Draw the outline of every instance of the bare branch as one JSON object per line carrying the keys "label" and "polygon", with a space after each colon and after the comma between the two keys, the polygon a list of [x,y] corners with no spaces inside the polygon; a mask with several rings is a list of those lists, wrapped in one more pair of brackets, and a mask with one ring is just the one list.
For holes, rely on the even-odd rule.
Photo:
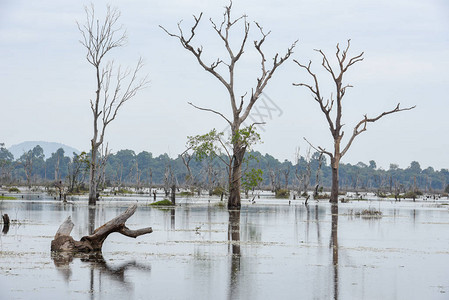
{"label": "bare branch", "polygon": [[350,139],[344,149],[341,153],[341,157],[342,156],[347,152],[355,138],[357,136],[363,132],[367,130],[367,123],[373,123],[385,116],[391,114],[403,111],[413,110],[416,106],[416,105],[411,107],[401,108],[400,107],[400,103],[398,103],[396,107],[393,109],[389,111],[384,112],[373,118],[369,118],[365,115],[363,119],[354,127],[353,133]]}
{"label": "bare branch", "polygon": [[230,119],[228,119],[221,113],[217,111],[210,109],[199,107],[190,102],[188,102],[188,104],[200,110],[207,111],[214,113],[221,116],[224,119],[228,122],[228,124],[232,126],[232,125],[231,121],[228,120]]}
{"label": "bare branch", "polygon": [[327,154],[331,159],[333,156],[333,154],[327,151],[323,148],[319,146],[317,147],[316,147],[311,143],[304,137],[303,138],[310,146],[311,147],[317,151],[317,152]]}

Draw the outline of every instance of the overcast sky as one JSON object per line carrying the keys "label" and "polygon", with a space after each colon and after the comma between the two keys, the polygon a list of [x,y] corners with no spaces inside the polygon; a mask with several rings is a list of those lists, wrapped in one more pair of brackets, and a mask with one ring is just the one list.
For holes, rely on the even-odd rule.
{"label": "overcast sky", "polygon": [[[418,106],[414,110],[388,116],[369,126],[367,131],[358,137],[342,161],[351,163],[376,161],[378,166],[388,169],[391,162],[405,168],[416,159],[422,167],[449,168],[449,98],[449,2],[445,0],[360,0],[240,1],[234,0],[233,15],[247,14],[250,21],[256,21],[271,32],[264,45],[267,59],[278,52],[282,55],[294,40],[299,39],[292,58],[304,63],[313,60],[312,67],[320,76],[326,96],[330,96],[333,86],[326,73],[321,72],[319,55],[312,49],[321,49],[334,59],[336,44],[346,45],[347,39],[351,39],[350,55],[357,55],[364,50],[364,61],[350,69],[344,82],[355,86],[344,96],[343,119],[347,138],[356,124],[366,113],[370,117],[395,107],[398,102],[403,106]],[[187,136],[205,133],[214,128],[221,130],[226,128],[225,122],[216,115],[193,109],[187,102],[221,111],[230,117],[230,103],[224,87],[200,67],[193,56],[181,47],[176,40],[167,36],[157,25],[175,31],[177,22],[183,19],[182,25],[187,31],[192,23],[192,14],[205,13],[193,43],[204,48],[204,55],[212,62],[223,55],[222,45],[211,30],[209,16],[220,22],[225,1],[136,0],[132,1],[94,1],[98,14],[104,13],[107,2],[122,11],[120,22],[127,28],[128,46],[110,52],[110,59],[123,66],[134,65],[140,56],[145,60],[144,73],[149,73],[150,86],[125,105],[107,131],[106,139],[114,152],[123,149],[131,149],[137,152],[147,150],[156,155],[167,152],[172,158],[184,150]],[[82,1],[42,0],[38,1],[0,0],[0,80],[1,130],[0,139],[7,147],[24,141],[43,140],[63,143],[81,150],[88,150],[93,129],[89,100],[94,97],[95,85],[94,68],[85,61],[85,50],[79,42],[81,36],[75,22],[84,23],[85,15]],[[266,125],[259,129],[264,143],[254,148],[282,160],[294,158],[295,148],[299,146],[303,156],[308,147],[303,137],[318,146],[332,150],[332,139],[324,116],[308,90],[292,86],[293,82],[311,82],[307,74],[290,60],[278,69],[251,117],[260,122],[262,113]],[[260,63],[251,41],[261,38],[252,22],[249,42],[241,63],[237,67],[238,95],[250,92],[260,71]],[[242,31],[235,30],[237,38]]]}

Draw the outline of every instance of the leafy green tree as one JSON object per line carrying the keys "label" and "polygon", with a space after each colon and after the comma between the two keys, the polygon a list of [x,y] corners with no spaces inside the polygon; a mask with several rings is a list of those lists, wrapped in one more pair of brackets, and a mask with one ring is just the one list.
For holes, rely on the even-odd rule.
{"label": "leafy green tree", "polygon": [[22,166],[25,173],[26,178],[27,184],[31,189],[32,178],[34,174],[33,170],[38,169],[42,170],[45,163],[44,160],[45,156],[43,150],[41,146],[37,145],[33,149],[23,153],[21,157],[19,158],[18,163]]}
{"label": "leafy green tree", "polygon": [[254,192],[254,189],[259,186],[259,185],[263,180],[263,171],[260,169],[251,168],[249,171],[244,172],[244,174],[242,180],[242,186],[246,194],[248,194],[248,190],[249,192],[250,190]]}
{"label": "leafy green tree", "polygon": [[[218,132],[214,129],[207,133],[202,135],[193,136],[189,136],[187,144],[189,148],[193,150],[194,155],[197,160],[202,161],[206,159],[210,160],[216,158],[224,164],[228,173],[228,183],[230,192],[237,188],[240,194],[240,189],[242,176],[241,169],[241,165],[238,173],[239,177],[236,177],[236,170],[234,169],[236,157],[232,150],[235,143],[239,144],[243,152],[249,151],[253,145],[257,143],[260,139],[260,136],[252,125],[239,130],[235,135],[231,136],[226,139],[223,132]],[[235,207],[228,203],[228,207],[233,208]],[[242,156],[242,160],[246,159]]]}
{"label": "leafy green tree", "polygon": [[14,158],[13,154],[4,147],[4,143],[0,143],[0,181],[2,185],[5,180],[9,181],[10,179],[11,181],[11,173],[14,166],[13,165]]}
{"label": "leafy green tree", "polygon": [[71,161],[67,165],[67,174],[66,179],[68,182],[68,192],[71,193],[78,192],[80,189],[80,185],[84,183],[86,178],[88,174],[89,166],[89,159],[85,151],[79,154],[73,153],[73,157]]}

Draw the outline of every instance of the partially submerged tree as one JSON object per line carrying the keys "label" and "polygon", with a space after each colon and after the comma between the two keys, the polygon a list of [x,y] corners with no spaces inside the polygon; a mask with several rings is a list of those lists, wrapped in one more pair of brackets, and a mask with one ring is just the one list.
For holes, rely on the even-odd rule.
{"label": "partially submerged tree", "polygon": [[338,197],[339,182],[338,173],[341,158],[346,154],[355,138],[367,129],[368,123],[372,123],[377,121],[383,117],[390,114],[413,109],[415,106],[404,108],[400,108],[399,102],[396,107],[391,110],[382,113],[370,119],[366,114],[362,120],[357,123],[346,145],[340,145],[344,135],[342,119],[342,101],[347,89],[353,86],[343,83],[343,77],[349,69],[354,64],[363,60],[363,52],[356,56],[348,57],[348,51],[350,47],[350,41],[349,39],[346,48],[341,50],[338,43],[336,47],[336,55],[338,66],[337,68],[332,67],[326,54],[321,50],[316,50],[322,57],[322,65],[326,71],[330,74],[335,85],[335,100],[332,93],[330,99],[325,99],[321,93],[318,78],[311,68],[311,61],[306,65],[300,63],[294,60],[297,65],[306,70],[313,80],[313,84],[299,83],[292,83],[296,86],[304,86],[310,90],[314,99],[319,105],[321,110],[325,116],[331,133],[333,138],[334,146],[333,153],[319,146],[317,147],[313,146],[314,149],[329,156],[331,161],[332,177],[332,186],[330,200],[333,203],[338,203]]}
{"label": "partially submerged tree", "polygon": [[[240,193],[242,164],[246,148],[241,142],[239,138],[233,138],[238,135],[242,125],[248,117],[254,105],[261,95],[277,68],[289,58],[295,46],[296,42],[291,45],[284,56],[276,54],[272,60],[272,64],[267,66],[264,52],[262,46],[270,32],[265,33],[260,25],[256,22],[255,24],[259,30],[261,35],[261,39],[254,42],[254,46],[260,56],[260,63],[261,73],[257,81],[256,86],[252,88],[248,97],[248,92],[242,94],[239,101],[237,92],[235,86],[235,69],[237,64],[244,52],[250,29],[250,24],[247,20],[247,16],[243,15],[235,19],[231,18],[232,0],[229,5],[225,7],[225,11],[223,15],[223,20],[218,24],[211,19],[210,20],[212,27],[218,36],[223,42],[223,44],[229,57],[225,60],[219,58],[215,61],[211,63],[206,62],[203,56],[203,47],[191,45],[196,34],[196,30],[202,18],[202,12],[198,17],[194,15],[194,24],[189,31],[187,37],[181,27],[180,22],[178,24],[178,33],[172,33],[160,26],[167,34],[178,39],[183,47],[194,55],[200,66],[206,71],[219,80],[227,90],[232,110],[232,117],[228,118],[222,113],[212,109],[199,107],[191,103],[190,104],[196,108],[205,111],[211,112],[220,116],[228,123],[231,128],[232,141],[232,167],[230,170],[230,189],[228,205],[229,208],[240,208]],[[235,39],[232,35],[232,29],[243,21],[243,31],[238,48],[233,50],[230,41]],[[245,107],[245,97],[247,102]]]}
{"label": "partially submerged tree", "polygon": [[200,161],[207,159],[217,159],[225,165],[227,171],[228,179],[229,193],[236,192],[235,190],[236,182],[238,182],[238,193],[239,205],[235,206],[228,203],[228,208],[236,208],[240,207],[240,194],[241,178],[246,174],[242,174],[241,167],[245,160],[245,156],[241,158],[240,167],[238,175],[235,170],[235,163],[236,157],[232,150],[235,143],[239,144],[243,153],[249,151],[252,146],[260,140],[260,136],[252,125],[238,130],[236,134],[226,139],[223,132],[218,132],[214,129],[207,134],[188,137],[187,146],[194,151],[193,153],[196,159]]}
{"label": "partially submerged tree", "polygon": [[93,118],[93,136],[91,140],[91,156],[89,182],[89,205],[96,205],[97,195],[98,178],[97,174],[98,164],[97,157],[99,149],[103,143],[106,128],[116,117],[119,110],[123,104],[134,97],[138,91],[147,86],[147,77],[138,80],[138,74],[143,65],[142,58],[139,59],[135,68],[131,69],[127,68],[124,70],[119,66],[115,68],[114,61],[106,61],[106,56],[112,49],[121,47],[125,45],[127,38],[126,33],[121,26],[117,24],[121,13],[116,9],[111,9],[108,5],[106,15],[102,21],[96,18],[94,7],[92,4],[91,7],[85,7],[86,17],[86,22],[82,25],[78,24],[78,28],[82,35],[81,44],[87,49],[86,59],[95,69],[96,90],[94,99],[90,101]]}
{"label": "partially submerged tree", "polygon": [[128,219],[133,215],[137,208],[137,204],[134,204],[121,214],[98,228],[90,235],[82,237],[80,241],[75,241],[70,234],[74,226],[71,220],[70,216],[61,224],[54,238],[51,242],[51,251],[81,252],[101,252],[103,243],[110,233],[117,232],[129,237],[135,238],[141,235],[147,234],[152,232],[152,228],[150,227],[134,230],[129,229],[125,224]]}

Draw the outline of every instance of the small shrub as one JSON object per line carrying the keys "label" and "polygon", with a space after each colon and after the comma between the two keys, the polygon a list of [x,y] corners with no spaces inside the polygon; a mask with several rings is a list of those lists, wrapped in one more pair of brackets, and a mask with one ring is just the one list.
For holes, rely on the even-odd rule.
{"label": "small shrub", "polygon": [[119,194],[133,194],[133,191],[123,188],[120,189],[116,192]]}
{"label": "small shrub", "polygon": [[371,208],[369,209],[365,209],[360,212],[356,212],[355,214],[356,216],[367,217],[380,217],[382,216],[382,212]]}
{"label": "small shrub", "polygon": [[225,202],[223,201],[219,201],[221,202],[217,202],[216,205],[217,206],[220,208],[224,208],[225,206]]}
{"label": "small shrub", "polygon": [[220,195],[225,192],[225,189],[222,187],[215,187],[212,192],[212,195],[222,196]]}
{"label": "small shrub", "polygon": [[330,199],[330,194],[324,193],[326,194],[319,194],[315,196],[314,195],[314,199]]}
{"label": "small shrub", "polygon": [[173,206],[172,202],[170,200],[166,199],[163,200],[159,201],[149,204],[151,205],[154,206]]}
{"label": "small shrub", "polygon": [[420,195],[422,195],[422,192],[418,191],[408,191],[410,192],[406,192],[402,197],[403,198],[416,198]]}
{"label": "small shrub", "polygon": [[8,189],[8,192],[11,193],[16,192],[14,193],[18,193],[21,191],[16,187],[12,187]]}
{"label": "small shrub", "polygon": [[305,191],[300,195],[303,197],[307,197],[308,195],[309,194]]}
{"label": "small shrub", "polygon": [[179,195],[185,197],[195,196],[194,195],[194,193],[193,192],[183,191],[182,193],[181,191]]}
{"label": "small shrub", "polygon": [[275,191],[275,197],[278,198],[289,198],[290,194],[290,191],[287,189],[280,189]]}

